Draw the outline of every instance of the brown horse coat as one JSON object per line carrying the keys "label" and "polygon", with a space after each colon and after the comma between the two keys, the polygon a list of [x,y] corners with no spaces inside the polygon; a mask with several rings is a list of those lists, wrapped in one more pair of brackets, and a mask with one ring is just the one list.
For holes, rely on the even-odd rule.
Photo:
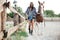
{"label": "brown horse coat", "polygon": [[43,22],[43,16],[40,14],[36,14],[36,21],[39,22]]}

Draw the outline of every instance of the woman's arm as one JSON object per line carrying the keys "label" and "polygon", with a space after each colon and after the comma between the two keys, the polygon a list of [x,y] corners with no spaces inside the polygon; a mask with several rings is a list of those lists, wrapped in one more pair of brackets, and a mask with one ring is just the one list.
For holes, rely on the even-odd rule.
{"label": "woman's arm", "polygon": [[37,12],[36,13],[36,8],[34,6],[34,16],[36,16]]}
{"label": "woman's arm", "polygon": [[25,13],[25,18],[28,19],[28,15],[29,11],[28,9],[29,9],[28,7]]}

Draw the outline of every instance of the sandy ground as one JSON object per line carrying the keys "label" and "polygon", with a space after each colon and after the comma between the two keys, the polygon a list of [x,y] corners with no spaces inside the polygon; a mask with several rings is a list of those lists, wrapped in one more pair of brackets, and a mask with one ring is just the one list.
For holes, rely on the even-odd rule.
{"label": "sandy ground", "polygon": [[[33,35],[30,35],[28,31],[28,22],[26,27],[26,31],[28,34],[28,38],[27,36],[26,40],[60,40],[60,22],[45,22],[45,26],[44,27],[44,23],[40,23],[39,26],[39,31],[37,26],[35,22],[34,26],[35,24],[34,29]],[[39,34],[37,33],[43,33],[41,34],[37,35]],[[37,31],[37,32],[36,33],[36,31]]]}
{"label": "sandy ground", "polygon": [[[36,25],[36,21],[35,24],[34,24],[35,26],[34,26],[33,35],[30,35],[28,31],[28,23],[26,24],[26,31],[28,33],[28,37],[26,38],[26,40],[60,40],[60,21],[57,21],[57,22],[45,22],[45,26],[44,26],[44,23],[40,23],[39,25]],[[13,22],[12,23],[10,22],[10,24],[13,24]],[[9,22],[6,23],[8,24]],[[12,25],[12,26],[14,26]],[[7,30],[9,29],[9,28]],[[11,25],[10,26],[11,26]],[[41,34],[42,33],[42,34]]]}

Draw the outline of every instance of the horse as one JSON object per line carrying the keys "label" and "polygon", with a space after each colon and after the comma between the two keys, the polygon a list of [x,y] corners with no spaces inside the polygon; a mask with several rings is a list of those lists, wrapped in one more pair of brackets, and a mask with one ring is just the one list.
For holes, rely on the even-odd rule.
{"label": "horse", "polygon": [[[38,8],[38,11],[36,15],[36,23],[35,23],[35,27],[36,27],[35,32],[37,32],[38,33],[38,35],[42,35],[43,33],[42,32],[43,31],[43,28],[45,26],[45,21],[42,14],[42,12],[41,12],[42,10],[41,10],[41,5],[39,1],[39,8]],[[44,25],[42,25],[43,23]],[[44,7],[44,6],[43,6]],[[41,26],[42,25],[42,26]],[[43,27],[42,26],[43,26]]]}

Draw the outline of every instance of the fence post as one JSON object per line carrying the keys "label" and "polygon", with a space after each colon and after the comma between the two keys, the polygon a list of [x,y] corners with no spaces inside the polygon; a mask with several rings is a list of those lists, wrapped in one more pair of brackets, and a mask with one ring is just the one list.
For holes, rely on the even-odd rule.
{"label": "fence post", "polygon": [[14,13],[14,26],[18,25],[19,24],[18,21],[18,14],[16,13]]}
{"label": "fence post", "polygon": [[1,39],[5,40],[6,36],[7,38],[6,26],[6,19],[7,15],[6,10],[7,6],[6,8],[6,3],[4,3],[3,6],[3,11],[1,13],[1,30],[3,33],[3,38]]}
{"label": "fence post", "polygon": [[1,12],[0,14],[0,33],[1,31]]}

